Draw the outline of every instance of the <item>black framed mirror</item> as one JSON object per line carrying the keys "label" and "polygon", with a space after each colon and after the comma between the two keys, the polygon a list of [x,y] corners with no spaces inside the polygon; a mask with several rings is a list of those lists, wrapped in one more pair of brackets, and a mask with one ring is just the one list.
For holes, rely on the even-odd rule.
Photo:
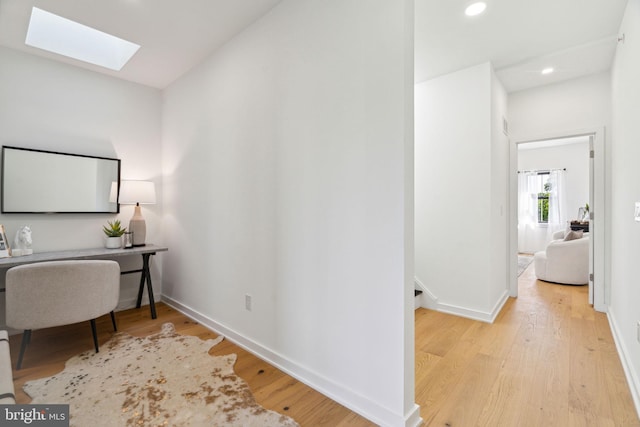
{"label": "black framed mirror", "polygon": [[2,146],[2,184],[1,213],[118,213],[117,193],[120,181],[120,159],[57,152],[7,146]]}

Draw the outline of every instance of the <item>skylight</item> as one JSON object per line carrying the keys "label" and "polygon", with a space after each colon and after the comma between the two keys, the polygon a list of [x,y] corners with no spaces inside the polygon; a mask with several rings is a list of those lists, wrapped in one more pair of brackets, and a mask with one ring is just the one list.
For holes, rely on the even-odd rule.
{"label": "skylight", "polygon": [[140,46],[136,44],[62,17],[35,7],[33,7],[30,21],[25,42],[28,45],[113,70],[119,71],[130,59],[136,53]]}
{"label": "skylight", "polygon": [[475,16],[483,13],[487,7],[486,3],[482,2],[475,2],[477,3],[470,4],[465,10],[465,14],[468,16]]}

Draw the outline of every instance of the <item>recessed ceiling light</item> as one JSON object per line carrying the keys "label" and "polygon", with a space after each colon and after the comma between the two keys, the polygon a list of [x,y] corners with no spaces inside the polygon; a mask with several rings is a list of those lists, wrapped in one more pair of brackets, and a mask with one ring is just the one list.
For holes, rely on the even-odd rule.
{"label": "recessed ceiling light", "polygon": [[113,70],[119,71],[130,59],[136,53],[140,46],[136,44],[40,9],[33,7],[30,21],[25,42],[28,45]]}
{"label": "recessed ceiling light", "polygon": [[544,68],[541,72],[541,74],[546,75],[550,74],[554,72],[554,68],[550,67],[546,67],[548,68]]}
{"label": "recessed ceiling light", "polygon": [[477,2],[468,6],[465,10],[465,14],[468,16],[475,16],[480,14],[484,12],[487,6],[485,2]]}

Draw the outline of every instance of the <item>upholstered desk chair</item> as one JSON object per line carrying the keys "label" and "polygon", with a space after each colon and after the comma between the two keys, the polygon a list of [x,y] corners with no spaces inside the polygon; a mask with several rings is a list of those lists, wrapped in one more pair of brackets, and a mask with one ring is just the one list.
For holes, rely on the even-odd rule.
{"label": "upholstered desk chair", "polygon": [[6,322],[9,327],[24,330],[16,368],[20,370],[25,350],[30,341],[32,330],[76,323],[90,320],[95,350],[99,352],[95,319],[110,312],[114,330],[117,330],[113,311],[116,307],[119,299],[120,277],[120,267],[116,261],[90,260],[75,260],[73,261],[55,261],[17,266],[9,269],[6,274]]}

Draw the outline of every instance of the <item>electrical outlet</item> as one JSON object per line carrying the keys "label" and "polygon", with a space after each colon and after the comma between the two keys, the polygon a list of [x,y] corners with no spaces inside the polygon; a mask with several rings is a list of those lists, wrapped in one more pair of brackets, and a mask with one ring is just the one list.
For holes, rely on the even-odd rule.
{"label": "electrical outlet", "polygon": [[245,308],[247,311],[251,311],[252,309],[252,299],[251,295],[247,294],[245,294]]}
{"label": "electrical outlet", "polygon": [[635,202],[635,210],[634,217],[635,221],[636,221],[640,222],[640,202]]}
{"label": "electrical outlet", "polygon": [[637,324],[637,340],[640,344],[640,321],[638,321]]}

